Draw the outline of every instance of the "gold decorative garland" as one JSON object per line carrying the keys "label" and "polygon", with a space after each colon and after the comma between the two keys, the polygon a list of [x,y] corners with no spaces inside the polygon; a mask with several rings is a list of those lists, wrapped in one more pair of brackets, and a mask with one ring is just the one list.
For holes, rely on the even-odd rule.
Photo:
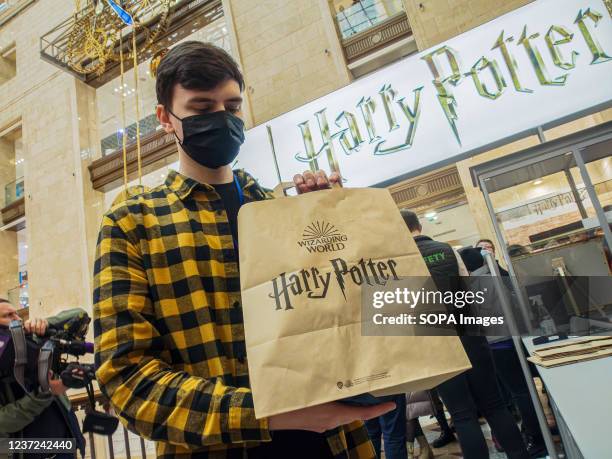
{"label": "gold decorative garland", "polygon": [[[133,59],[137,56],[138,52],[142,53],[154,47],[155,42],[163,31],[167,30],[170,20],[170,10],[177,0],[124,0],[120,5],[132,17],[134,22],[132,26],[126,25],[110,6],[103,0],[87,0],[86,5],[81,9],[81,0],[75,0],[74,22],[68,37],[66,56],[68,65],[75,71],[82,74],[94,74],[101,75],[109,62],[119,62],[122,53],[124,59]],[[134,39],[131,44],[127,40],[123,49],[119,51],[119,37],[122,32],[129,27],[135,27],[144,33],[144,39],[136,51]],[[154,30],[144,25],[155,17],[159,17]]]}

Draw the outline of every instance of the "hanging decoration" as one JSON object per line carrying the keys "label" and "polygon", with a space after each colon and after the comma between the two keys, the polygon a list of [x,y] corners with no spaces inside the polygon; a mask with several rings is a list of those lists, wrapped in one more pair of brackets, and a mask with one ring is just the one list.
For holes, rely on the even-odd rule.
{"label": "hanging decoration", "polygon": [[[170,21],[170,12],[177,0],[75,0],[74,22],[68,36],[66,53],[68,65],[78,73],[102,75],[110,63],[118,64],[120,69],[121,125],[120,131],[123,162],[123,190],[115,199],[113,205],[130,197],[148,191],[142,183],[142,168],[140,126],[140,108],[138,64],[145,55],[152,55],[160,60],[168,50],[156,48],[156,41],[167,28]],[[130,93],[125,82],[126,65],[132,65],[134,80],[134,103],[136,118],[136,131],[135,135],[138,179],[138,186],[128,187],[128,172],[126,98]]]}
{"label": "hanging decoration", "polygon": [[68,65],[75,71],[81,74],[103,74],[108,64],[120,61],[119,36],[130,27],[136,27],[141,34],[138,38],[138,50],[134,53],[135,47],[126,42],[123,52],[125,60],[132,59],[134,54],[149,52],[149,54],[155,51],[155,43],[161,33],[167,29],[170,21],[170,10],[177,0],[75,0],[74,22],[68,36],[66,53]]}
{"label": "hanging decoration", "polygon": [[137,25],[133,22],[132,31],[132,51],[135,97],[136,121],[136,142],[137,168],[139,184],[131,187],[128,186],[127,149],[127,126],[125,105],[127,93],[125,92],[126,85],[124,81],[124,66],[123,39],[120,31],[118,36],[119,46],[120,80],[120,88],[119,95],[121,99],[121,113],[122,127],[121,131],[122,149],[124,188],[113,201],[113,206],[118,203],[122,202],[133,196],[146,192],[150,189],[142,185],[142,166],[140,136],[140,108],[137,51],[136,37],[137,31]]}

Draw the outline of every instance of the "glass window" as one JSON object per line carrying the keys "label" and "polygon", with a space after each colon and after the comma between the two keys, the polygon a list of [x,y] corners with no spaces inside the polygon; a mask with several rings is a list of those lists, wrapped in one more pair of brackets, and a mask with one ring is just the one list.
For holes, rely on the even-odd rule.
{"label": "glass window", "polygon": [[8,206],[24,195],[24,160],[23,153],[22,132],[20,127],[12,130],[0,138],[0,207],[4,207]]}
{"label": "glass window", "polygon": [[[497,220],[509,245],[517,244],[536,249],[551,247],[556,244],[574,242],[581,238],[588,237],[586,231],[596,226],[596,213],[579,171],[575,164],[572,152],[569,151],[537,163],[499,175],[492,182],[495,190],[490,195]],[[584,154],[585,160],[590,177],[602,206],[612,212],[612,160],[610,155],[603,157],[599,154],[590,161],[588,154]]]}
{"label": "glass window", "polygon": [[574,180],[575,189],[581,202],[577,205],[576,196],[569,180],[576,179],[577,169],[573,167],[568,170],[571,177],[568,181],[568,172],[557,172],[541,176],[529,181],[492,193],[491,198],[500,227],[504,231],[507,245],[517,244],[527,246],[545,244],[550,230],[555,229],[560,232],[562,227],[568,232],[582,227],[581,220],[587,216],[581,213],[581,206],[584,210],[586,195],[584,187],[578,187],[578,183]]}
{"label": "glass window", "polygon": [[598,199],[604,211],[610,213],[608,219],[612,219],[612,140],[599,143],[588,147],[582,151],[582,155],[585,162],[586,168]]}
{"label": "glass window", "polygon": [[379,23],[403,11],[402,0],[335,0],[334,5],[336,16],[336,20],[342,39],[348,38],[354,35],[369,29]]}

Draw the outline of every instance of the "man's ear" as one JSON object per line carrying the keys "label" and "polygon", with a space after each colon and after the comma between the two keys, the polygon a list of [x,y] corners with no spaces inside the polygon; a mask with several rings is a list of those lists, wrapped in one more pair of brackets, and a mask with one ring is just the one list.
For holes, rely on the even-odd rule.
{"label": "man's ear", "polygon": [[163,128],[165,132],[169,134],[176,132],[170,121],[170,114],[162,104],[158,104],[156,108],[156,115],[160,124]]}

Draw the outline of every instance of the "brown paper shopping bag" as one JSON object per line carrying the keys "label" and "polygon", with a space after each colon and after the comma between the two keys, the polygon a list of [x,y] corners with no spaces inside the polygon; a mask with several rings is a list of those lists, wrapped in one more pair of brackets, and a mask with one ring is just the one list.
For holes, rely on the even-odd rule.
{"label": "brown paper shopping bag", "polygon": [[361,292],[359,281],[379,282],[398,277],[429,275],[424,262],[388,191],[381,189],[334,189],[246,204],[239,212],[240,272],[248,363],[256,414],[259,418],[370,392],[377,394],[401,393],[431,388],[469,368],[470,363],[457,336],[363,336],[361,325]]}

